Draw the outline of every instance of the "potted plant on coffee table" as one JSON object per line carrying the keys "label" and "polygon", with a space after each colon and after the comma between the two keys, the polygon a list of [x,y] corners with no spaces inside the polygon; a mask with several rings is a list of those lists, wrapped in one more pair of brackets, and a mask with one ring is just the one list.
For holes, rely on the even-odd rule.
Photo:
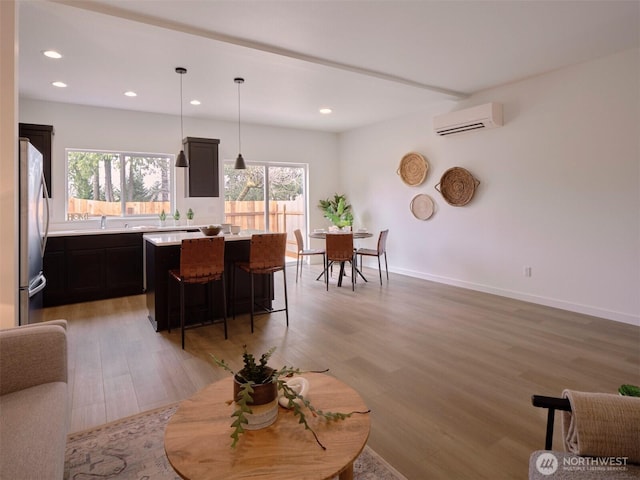
{"label": "potted plant on coffee table", "polygon": [[226,362],[210,354],[216,364],[231,373],[234,377],[234,397],[235,409],[232,415],[233,420],[231,424],[233,430],[230,436],[233,440],[231,446],[235,447],[242,433],[248,430],[254,430],[267,427],[276,421],[279,401],[279,392],[284,398],[284,405],[292,410],[306,430],[310,431],[321,448],[326,449],[308,423],[305,411],[314,416],[318,416],[330,421],[347,419],[354,414],[366,414],[370,411],[361,412],[355,411],[345,413],[325,412],[316,408],[304,397],[304,392],[291,380],[294,376],[305,373],[298,368],[284,366],[278,370],[268,366],[268,361],[277,347],[273,347],[261,355],[257,363],[253,354],[248,352],[245,344],[243,348],[243,368],[235,373]]}

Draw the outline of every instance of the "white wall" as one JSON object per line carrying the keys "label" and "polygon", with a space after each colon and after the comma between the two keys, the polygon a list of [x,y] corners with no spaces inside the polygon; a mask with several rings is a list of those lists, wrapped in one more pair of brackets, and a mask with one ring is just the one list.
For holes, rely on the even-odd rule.
{"label": "white wall", "polygon": [[[392,271],[640,325],[640,96],[640,51],[631,50],[476,94],[461,102],[342,134],[340,140],[341,176],[348,180],[343,186],[356,212],[356,223],[374,230],[389,228],[388,252]],[[432,115],[491,101],[504,103],[505,127],[442,138],[432,133]],[[472,202],[464,207],[449,206],[434,188],[447,168],[455,166],[467,168],[481,183]],[[395,173],[403,154],[417,150],[427,158],[431,167],[423,185],[408,188]],[[411,199],[418,193],[428,193],[436,204],[436,212],[429,221],[417,221],[408,210]],[[524,265],[533,268],[530,279],[523,275]]]}
{"label": "white wall", "polygon": [[[344,192],[355,208],[356,226],[391,230],[388,247],[391,271],[640,325],[640,144],[639,51],[633,50],[476,94],[462,102],[445,104],[420,113],[349,132],[341,135],[243,124],[243,154],[246,159],[308,163],[310,171],[310,227],[327,225],[316,206],[318,199]],[[59,221],[64,213],[64,147],[95,148],[177,153],[179,117],[42,102],[20,99],[20,122],[52,124],[56,127],[53,157],[54,213]],[[501,128],[442,138],[432,134],[432,115],[491,101],[503,102],[506,125]],[[434,188],[444,171],[453,166],[467,167],[481,182],[473,201],[465,207],[450,207]],[[220,139],[221,158],[232,159],[238,154],[236,124],[185,118],[185,135]],[[402,155],[411,151],[421,152],[431,164],[426,181],[419,187],[407,187],[395,173]],[[205,212],[219,223],[222,206],[217,199],[184,199],[179,177],[179,208]],[[428,222],[414,219],[408,205],[418,192],[430,194],[436,203],[436,213]],[[532,266],[532,277],[523,276],[523,266]]]}
{"label": "white wall", "polygon": [[17,9],[14,1],[0,1],[0,45],[2,46],[0,54],[0,220],[0,270],[0,328],[14,327],[18,322],[18,208],[16,185],[18,181],[17,140],[17,63],[17,31],[16,27]]}
{"label": "white wall", "polygon": [[[66,176],[65,169],[65,148],[79,148],[177,154],[181,146],[180,138],[179,117],[165,115],[20,99],[19,106],[20,122],[54,125],[55,131],[52,156],[52,184],[53,218],[57,229],[69,228],[64,225]],[[310,206],[309,210],[310,224],[314,226],[323,222],[321,213],[315,206],[319,198],[323,198],[333,193],[334,177],[323,173],[336,171],[338,158],[336,134],[242,124],[242,152],[246,161],[257,161],[307,163],[312,181],[309,186]],[[220,139],[219,152],[220,161],[237,157],[237,123],[184,118],[184,136]],[[223,198],[184,198],[184,169],[176,169],[177,207],[184,214],[189,207],[194,210],[196,223],[222,223],[224,209]]]}

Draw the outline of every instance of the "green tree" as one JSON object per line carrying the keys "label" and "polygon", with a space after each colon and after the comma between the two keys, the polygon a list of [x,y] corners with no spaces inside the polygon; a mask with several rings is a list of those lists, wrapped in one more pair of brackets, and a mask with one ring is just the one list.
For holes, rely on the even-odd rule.
{"label": "green tree", "polygon": [[269,174],[270,189],[269,187],[270,200],[294,200],[303,193],[302,187],[303,185],[303,170],[299,168],[279,167],[270,167]]}
{"label": "green tree", "polygon": [[244,170],[236,170],[230,165],[225,165],[225,200],[230,201],[264,200],[264,167],[260,166],[250,165]]}
{"label": "green tree", "polygon": [[[225,201],[235,201],[264,200],[264,166],[248,165],[247,170],[236,170],[230,165],[225,165]],[[303,169],[294,167],[269,166],[269,200],[295,200],[298,196],[303,194]]]}
{"label": "green tree", "polygon": [[68,173],[70,180],[70,193],[72,197],[83,199],[95,199],[94,181],[100,160],[101,156],[99,153],[89,152],[69,152]]}

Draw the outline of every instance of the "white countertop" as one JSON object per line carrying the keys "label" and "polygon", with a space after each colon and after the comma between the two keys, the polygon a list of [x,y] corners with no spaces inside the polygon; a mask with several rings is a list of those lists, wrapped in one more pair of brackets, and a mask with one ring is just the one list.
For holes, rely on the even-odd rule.
{"label": "white countertop", "polygon": [[[180,245],[183,239],[205,238],[205,235],[200,232],[169,232],[165,233],[148,233],[143,236],[143,239],[152,244],[159,247],[176,245]],[[253,233],[265,233],[261,231],[252,230],[242,231],[238,235],[230,234],[218,235],[223,236],[226,242],[227,241],[250,240]]]}
{"label": "white countertop", "polygon": [[48,233],[48,237],[72,236],[91,235],[117,234],[126,233],[172,232],[198,228],[198,226],[172,226],[163,227],[155,226],[114,227],[107,227],[106,229],[92,228],[84,228],[64,230],[50,230]]}

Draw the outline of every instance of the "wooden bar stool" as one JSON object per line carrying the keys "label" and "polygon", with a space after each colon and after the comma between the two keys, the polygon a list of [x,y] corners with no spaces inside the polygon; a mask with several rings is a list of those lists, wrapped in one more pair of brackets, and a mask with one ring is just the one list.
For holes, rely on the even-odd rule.
{"label": "wooden bar stool", "polygon": [[[186,239],[181,242],[180,266],[179,270],[175,269],[169,271],[169,279],[177,281],[180,287],[180,322],[182,341],[182,349],[184,349],[185,339],[185,284],[208,284],[208,303],[211,308],[213,293],[212,282],[217,281],[221,282],[223,305],[223,315],[225,339],[228,339],[227,326],[227,318],[226,291],[224,277],[224,250],[225,244],[224,237],[204,237],[206,238]],[[171,324],[170,319],[167,324],[169,333]],[[206,323],[195,325],[200,326]],[[210,323],[214,323],[212,318]]]}
{"label": "wooden bar stool", "polygon": [[[250,249],[249,262],[237,262],[234,266],[250,274],[251,278],[251,332],[254,333],[254,315],[266,314],[284,311],[286,316],[286,325],[289,326],[285,261],[287,233],[267,233],[265,234],[256,234],[252,235],[250,243]],[[258,305],[262,311],[255,313],[255,296],[254,275],[270,275],[278,271],[282,271],[283,277],[285,308],[279,309],[274,309],[265,305]],[[234,273],[234,300],[236,297],[236,282]],[[234,319],[235,317],[235,307],[234,310]]]}

